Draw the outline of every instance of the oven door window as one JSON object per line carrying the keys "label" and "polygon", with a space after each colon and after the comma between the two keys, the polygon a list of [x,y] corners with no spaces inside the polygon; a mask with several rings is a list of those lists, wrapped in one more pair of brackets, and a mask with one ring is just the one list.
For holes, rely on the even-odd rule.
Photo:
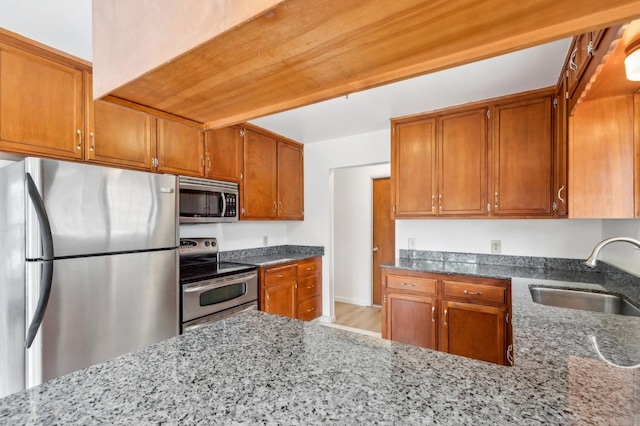
{"label": "oven door window", "polygon": [[244,296],[247,292],[247,284],[244,282],[240,283],[234,284],[224,286],[200,293],[199,300],[200,298],[200,306],[209,306],[222,303]]}

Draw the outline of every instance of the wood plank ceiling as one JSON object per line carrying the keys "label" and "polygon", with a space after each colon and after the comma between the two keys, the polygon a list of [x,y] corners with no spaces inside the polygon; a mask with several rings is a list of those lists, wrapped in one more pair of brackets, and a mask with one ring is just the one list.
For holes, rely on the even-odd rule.
{"label": "wood plank ceiling", "polygon": [[288,0],[266,14],[235,27],[113,91],[112,96],[203,123],[203,128],[217,128],[431,72],[479,60],[640,17],[640,0],[605,1],[601,0],[547,0],[525,1],[501,0],[394,0]]}

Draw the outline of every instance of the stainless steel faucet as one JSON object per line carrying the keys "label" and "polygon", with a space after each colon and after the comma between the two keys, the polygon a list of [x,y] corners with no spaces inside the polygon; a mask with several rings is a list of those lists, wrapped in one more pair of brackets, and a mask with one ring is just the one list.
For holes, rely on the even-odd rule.
{"label": "stainless steel faucet", "polygon": [[640,249],[640,241],[632,238],[626,237],[612,237],[604,240],[598,243],[594,248],[590,256],[584,262],[584,264],[590,267],[594,268],[596,265],[596,260],[599,253],[602,248],[610,243],[614,242],[621,241],[627,242],[634,245]]}

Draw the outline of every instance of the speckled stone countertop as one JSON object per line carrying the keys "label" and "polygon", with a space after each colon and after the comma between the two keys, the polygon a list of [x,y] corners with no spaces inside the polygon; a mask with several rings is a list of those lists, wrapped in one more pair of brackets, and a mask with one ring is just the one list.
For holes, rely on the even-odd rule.
{"label": "speckled stone countertop", "polygon": [[259,267],[275,265],[324,255],[324,247],[320,246],[281,245],[283,246],[272,246],[260,248],[254,248],[243,250],[220,252],[220,260],[250,264],[255,265]]}
{"label": "speckled stone countertop", "polygon": [[[509,368],[341,330],[257,312],[248,312],[46,383],[0,400],[0,424],[162,424],[181,425],[204,424],[347,424],[536,425],[640,425],[640,370],[616,368],[600,360],[588,336],[595,335],[606,358],[623,365],[640,362],[640,318],[550,307],[534,303],[529,293],[530,284],[561,285],[569,283],[538,278],[513,276],[512,281],[513,322],[516,366]],[[600,283],[573,283],[569,285],[597,289]]]}

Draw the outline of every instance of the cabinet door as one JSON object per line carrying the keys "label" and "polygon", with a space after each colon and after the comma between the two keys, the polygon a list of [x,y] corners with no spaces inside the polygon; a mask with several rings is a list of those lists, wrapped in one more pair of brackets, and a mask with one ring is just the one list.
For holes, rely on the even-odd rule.
{"label": "cabinet door", "polygon": [[292,318],[296,318],[295,287],[294,283],[290,283],[267,288],[265,288],[265,307],[264,311],[268,313],[284,316]]}
{"label": "cabinet door", "polygon": [[438,178],[439,186],[437,203],[438,207],[438,215],[443,216],[455,215],[476,216],[486,216],[487,209],[487,108],[481,108],[476,110],[438,117]]}
{"label": "cabinet door", "polygon": [[278,141],[277,146],[277,158],[278,176],[277,180],[278,218],[286,220],[303,220],[304,201],[303,192],[303,151],[302,146],[296,145],[289,143]]}
{"label": "cabinet door", "polygon": [[206,163],[205,177],[227,181],[240,182],[242,175],[242,139],[240,135],[240,128],[235,126],[206,131],[206,147],[205,151]]}
{"label": "cabinet door", "polygon": [[94,101],[94,129],[87,142],[88,146],[86,160],[97,163],[146,170],[152,170],[152,160],[155,156],[155,145],[152,141],[152,132],[156,133],[153,124],[155,120],[151,116],[142,112],[104,101]]}
{"label": "cabinet door", "polygon": [[436,298],[419,295],[391,292],[387,292],[383,300],[385,313],[384,318],[385,323],[383,325],[386,330],[384,337],[391,340],[432,349],[436,349]]}
{"label": "cabinet door", "polygon": [[158,168],[159,172],[200,177],[204,176],[204,132],[196,128],[184,125],[180,123],[159,118],[157,121],[157,134]]}
{"label": "cabinet door", "polygon": [[439,350],[453,354],[495,363],[506,365],[507,354],[506,333],[506,308],[448,301],[444,300],[442,304],[442,315],[439,340]]}
{"label": "cabinet door", "polygon": [[432,118],[415,122],[398,124],[394,126],[395,132],[392,142],[391,160],[395,215],[395,218],[432,216],[436,214],[435,201],[437,188],[436,181],[436,119]]}
{"label": "cabinet door", "polygon": [[640,111],[638,107],[640,98],[629,95],[599,99],[595,101],[583,102],[570,119],[570,177],[569,212],[571,218],[634,218],[640,211],[634,202],[634,128],[634,120],[638,120]]}
{"label": "cabinet door", "polygon": [[84,118],[83,93],[83,76],[82,71],[39,56],[0,45],[0,149],[5,151],[39,155],[67,159],[83,159]]}
{"label": "cabinet door", "polygon": [[525,217],[536,216],[540,217],[552,215],[552,162],[551,111],[551,97],[546,97],[539,99],[496,106],[493,115],[495,117],[494,130],[493,156],[494,172],[493,195],[494,215],[499,216]]}
{"label": "cabinet door", "polygon": [[275,219],[277,214],[277,190],[276,186],[277,180],[277,163],[276,150],[277,142],[275,138],[245,128],[244,139],[244,160],[243,164],[244,174],[242,185],[242,219]]}
{"label": "cabinet door", "polygon": [[555,109],[555,118],[554,122],[555,130],[555,139],[554,144],[555,154],[554,167],[555,171],[554,176],[554,204],[556,216],[566,218],[568,215],[568,148],[568,101],[566,97],[567,87],[567,77],[564,77],[561,84],[556,97],[557,101]]}

